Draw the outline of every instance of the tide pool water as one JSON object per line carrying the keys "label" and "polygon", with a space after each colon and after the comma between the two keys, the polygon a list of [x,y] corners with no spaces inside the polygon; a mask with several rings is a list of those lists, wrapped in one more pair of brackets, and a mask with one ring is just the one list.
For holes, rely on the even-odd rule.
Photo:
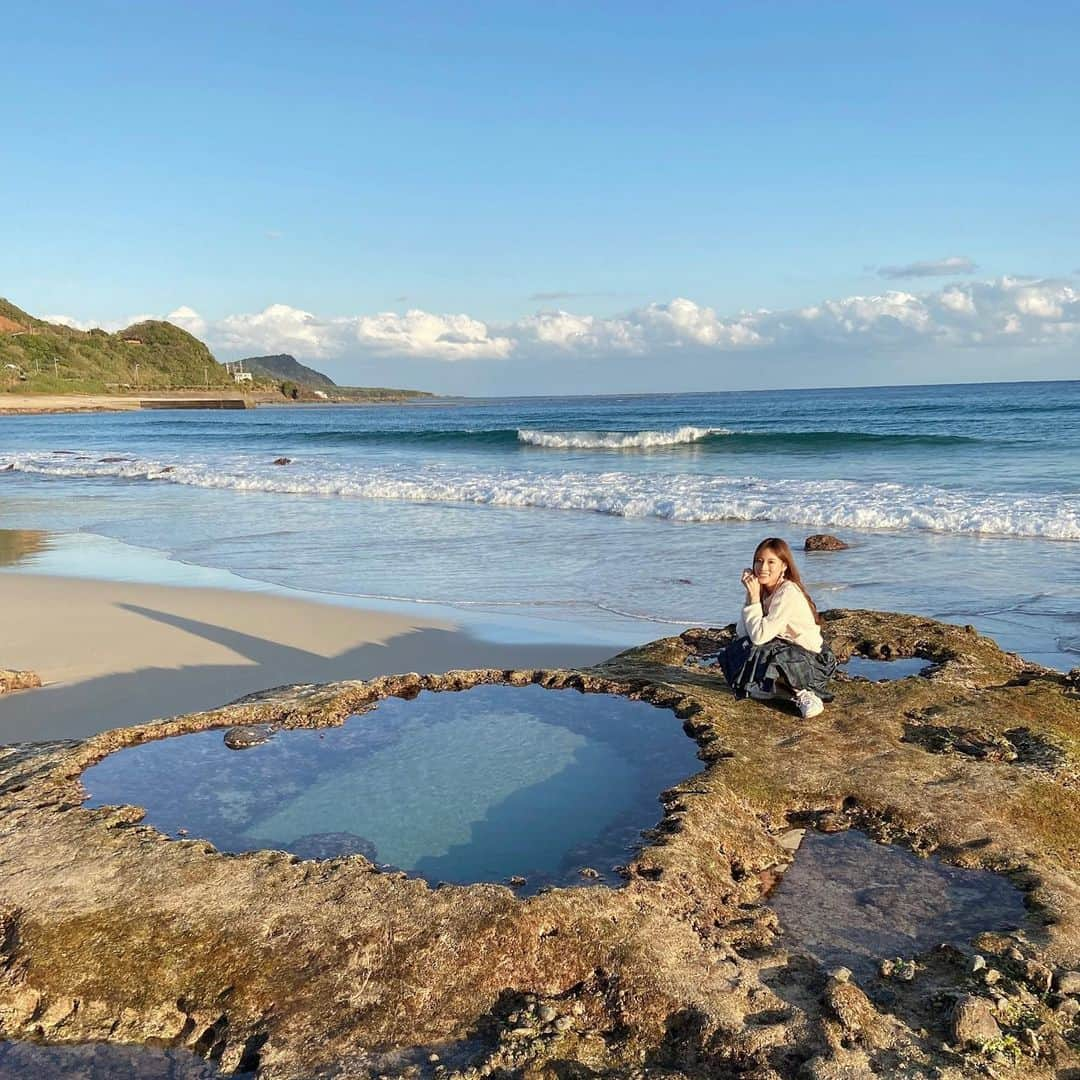
{"label": "tide pool water", "polygon": [[877,974],[880,960],[909,959],[945,943],[966,947],[979,932],[1019,930],[1028,920],[1023,893],[1005,876],[988,871],[951,866],[933,856],[923,859],[896,845],[880,844],[856,830],[829,835],[808,831],[789,869],[783,875],[768,904],[777,912],[788,948],[814,957],[827,969],[842,965],[850,968],[867,987]]}
{"label": "tide pool water", "polygon": [[[660,819],[659,793],[700,769],[695,745],[672,712],[611,695],[492,685],[458,692],[422,692],[415,700],[383,699],[374,709],[329,729],[280,731],[267,743],[240,750],[229,749],[218,729],[150,742],[118,751],[87,770],[81,779],[91,806],[129,804],[146,807],[146,821],[168,835],[186,834],[209,840],[222,850],[236,852],[269,848],[289,851],[307,859],[359,854],[436,882],[472,883],[526,877],[525,893],[546,885],[619,880],[612,867],[629,861],[642,832]],[[583,866],[596,871],[598,877],[581,878]]]}
{"label": "tide pool water", "polygon": [[742,597],[738,579],[760,537],[783,535],[797,548],[811,531],[837,531],[853,545],[847,553],[805,555],[803,573],[819,606],[893,608],[971,624],[1036,660],[1068,669],[1080,651],[1080,382],[747,393],[439,402],[426,405],[268,408],[228,413],[193,412],[0,418],[0,528],[78,530],[260,582],[324,593],[451,605],[466,613],[548,620],[569,641],[604,636],[614,644],[645,640],[673,627],[734,620]]}

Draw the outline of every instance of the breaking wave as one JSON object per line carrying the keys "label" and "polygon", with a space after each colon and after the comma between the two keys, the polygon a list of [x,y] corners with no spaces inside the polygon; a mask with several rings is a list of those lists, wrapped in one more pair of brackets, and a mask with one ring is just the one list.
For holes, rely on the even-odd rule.
{"label": "breaking wave", "polygon": [[664,447],[699,442],[712,436],[733,434],[726,429],[685,426],[674,430],[614,431],[548,431],[521,429],[517,430],[517,439],[523,444],[556,449],[626,449]]}
{"label": "breaking wave", "polygon": [[467,504],[587,512],[627,518],[653,518],[680,522],[775,521],[835,528],[906,530],[1080,541],[1080,495],[959,492],[926,485],[829,479],[814,482],[706,475],[639,475],[623,471],[534,473],[523,469],[427,465],[421,474],[407,464],[379,464],[360,467],[315,468],[299,462],[284,468],[234,457],[216,467],[205,463],[38,453],[0,457],[0,470],[56,477],[164,482],[203,488],[448,504]]}

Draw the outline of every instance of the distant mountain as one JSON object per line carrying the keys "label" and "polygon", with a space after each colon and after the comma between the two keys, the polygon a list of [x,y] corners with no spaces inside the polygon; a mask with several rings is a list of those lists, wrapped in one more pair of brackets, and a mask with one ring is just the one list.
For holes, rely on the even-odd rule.
{"label": "distant mountain", "polygon": [[6,300],[0,298],[0,389],[54,393],[221,387],[233,386],[233,379],[202,342],[172,323],[154,320],[143,321],[113,334],[100,329],[84,331],[34,318]]}
{"label": "distant mountain", "polygon": [[241,361],[245,370],[251,371],[254,375],[281,380],[288,380],[311,388],[333,387],[337,386],[329,377],[301,363],[288,353],[246,358]]}

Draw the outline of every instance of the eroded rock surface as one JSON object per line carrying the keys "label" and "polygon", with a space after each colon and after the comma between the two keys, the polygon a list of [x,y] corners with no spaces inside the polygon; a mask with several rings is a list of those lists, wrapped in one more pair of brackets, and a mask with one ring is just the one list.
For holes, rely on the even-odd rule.
{"label": "eroded rock surface", "polygon": [[808,552],[834,552],[848,549],[849,545],[838,537],[830,534],[813,534],[804,540],[804,550]]}
{"label": "eroded rock surface", "polygon": [[[882,612],[831,612],[825,632],[837,656],[921,656],[934,662],[926,675],[882,683],[838,679],[834,704],[808,723],[781,705],[734,701],[717,674],[692,662],[721,648],[732,630],[700,630],[635,649],[585,671],[474,671],[280,689],[211,712],[105,733],[82,743],[29,744],[0,749],[0,1018],[5,1037],[76,1041],[147,1042],[192,1049],[228,1070],[255,1068],[265,1080],[393,1075],[606,1076],[787,1078],[889,1075],[1055,1077],[1080,1067],[1074,973],[1080,968],[1080,697],[1075,680],[1024,662],[968,629]],[[522,899],[502,884],[432,888],[399,872],[382,872],[363,856],[311,862],[273,851],[224,856],[202,840],[170,840],[141,823],[137,807],[82,809],[81,770],[122,745],[210,727],[332,725],[384,697],[502,682],[625,694],[661,705],[656,722],[680,723],[699,744],[702,770],[661,795],[663,817],[628,867],[623,888],[563,888]],[[764,888],[792,860],[791,830],[818,825],[856,828],[956,864],[1004,872],[1027,893],[1031,924],[1014,935],[983,933],[970,944],[911,957],[913,978],[829,979],[817,963],[778,942],[777,915],[761,902]],[[972,996],[1002,1036],[955,1046],[954,1006]],[[915,737],[921,725],[964,733],[958,740]],[[967,752],[971,747],[1013,747],[1017,753]]]}
{"label": "eroded rock surface", "polygon": [[21,670],[0,669],[0,694],[10,691],[41,687],[41,678],[33,671]]}

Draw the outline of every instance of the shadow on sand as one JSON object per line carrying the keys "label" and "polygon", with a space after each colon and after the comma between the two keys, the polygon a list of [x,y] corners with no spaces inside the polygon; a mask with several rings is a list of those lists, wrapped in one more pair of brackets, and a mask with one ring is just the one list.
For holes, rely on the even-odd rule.
{"label": "shadow on sand", "polygon": [[219,644],[246,658],[248,663],[195,665],[179,668],[150,667],[72,683],[62,683],[0,697],[0,743],[87,737],[104,730],[217,707],[250,693],[293,683],[320,683],[408,672],[435,673],[455,668],[588,666],[614,655],[620,648],[578,644],[503,644],[481,640],[462,630],[431,628],[413,629],[382,642],[365,643],[329,657],[220,626],[124,602],[117,607]]}

